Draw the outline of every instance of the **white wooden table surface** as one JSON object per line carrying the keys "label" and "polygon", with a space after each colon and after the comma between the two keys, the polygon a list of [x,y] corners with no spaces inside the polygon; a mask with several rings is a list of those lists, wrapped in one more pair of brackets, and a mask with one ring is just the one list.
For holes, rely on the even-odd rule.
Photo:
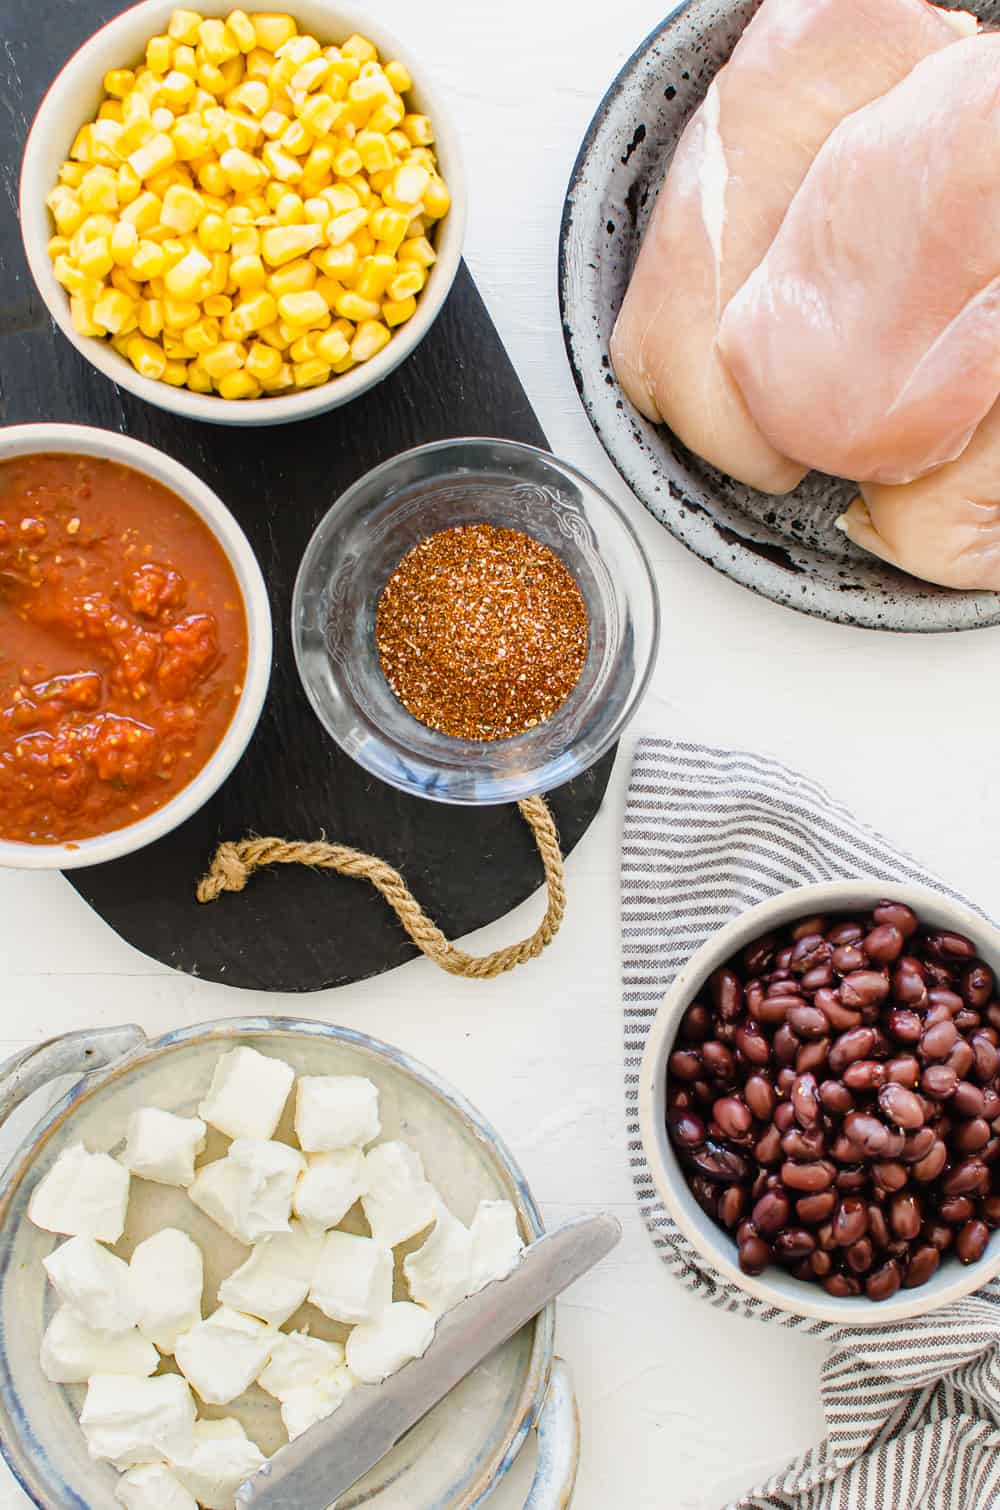
{"label": "white wooden table surface", "polygon": [[[620,823],[629,758],[626,739],[603,811],[568,864],[569,910],[563,932],[543,959],[502,980],[476,985],[452,980],[421,959],[375,981],[306,998],[235,991],[175,975],[122,944],[58,875],[0,874],[0,934],[4,966],[0,1054],[63,1030],[135,1019],[151,1034],[213,1017],[268,1010],[331,1019],[395,1042],[444,1074],[497,1123],[519,1158],[550,1222],[599,1207],[615,1210],[626,1228],[622,1247],[561,1304],[559,1346],[576,1373],[585,1445],[574,1510],[707,1510],[822,1433],[817,1383],[822,1347],[779,1330],[720,1315],[683,1293],[662,1271],[633,1203],[623,1133],[617,872]],[[505,0],[501,6],[482,0],[378,0],[379,13],[398,33],[422,40],[464,133],[472,188],[468,260],[553,447],[624,500],[656,565],[665,629],[654,686],[635,727],[759,748],[796,764],[994,912],[1000,911],[996,873],[1000,723],[994,692],[1000,630],[939,637],[894,637],[828,625],[776,607],[718,576],[687,553],[630,498],[587,425],[567,367],[559,328],[555,271],[559,219],[570,167],[594,108],[625,58],[661,17],[663,0]],[[467,942],[481,951],[521,936],[538,916],[539,898]],[[522,1506],[531,1468],[527,1453],[492,1502],[500,1510]],[[28,1503],[1,1468],[0,1510]]]}

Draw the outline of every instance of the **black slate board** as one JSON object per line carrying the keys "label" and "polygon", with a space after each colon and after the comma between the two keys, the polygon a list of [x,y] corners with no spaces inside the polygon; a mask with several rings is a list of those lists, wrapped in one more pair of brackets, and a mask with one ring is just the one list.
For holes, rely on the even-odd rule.
{"label": "black slate board", "polygon": [[[0,80],[4,123],[0,180],[8,207],[0,222],[0,415],[4,424],[46,420],[86,423],[118,430],[160,447],[197,472],[230,506],[251,539],[268,584],[275,627],[275,657],[269,701],[249,751],[216,797],[179,830],[131,858],[67,874],[71,883],[117,932],[142,951],[180,970],[237,986],[305,992],[361,979],[395,967],[416,953],[381,897],[362,883],[290,866],[258,875],[244,893],[200,906],[193,889],[217,842],[253,832],[299,838],[328,837],[380,855],[401,869],[419,900],[451,938],[500,917],[531,894],[544,879],[531,836],[515,807],[449,808],[402,795],[365,774],[327,738],[308,706],[294,667],[289,632],[291,590],[299,560],[316,524],[342,490],[370,467],[415,444],[466,434],[492,434],[545,446],[545,437],[464,264],[447,306],[416,354],[378,388],[342,409],[293,426],[239,430],[187,422],[143,404],[95,373],[54,329],[24,265],[15,213],[20,155],[28,124],[49,82],[75,47],[122,6],[103,0],[4,0]],[[613,765],[614,751],[587,774],[553,794],[552,801],[566,852],[577,843],[597,812]]]}

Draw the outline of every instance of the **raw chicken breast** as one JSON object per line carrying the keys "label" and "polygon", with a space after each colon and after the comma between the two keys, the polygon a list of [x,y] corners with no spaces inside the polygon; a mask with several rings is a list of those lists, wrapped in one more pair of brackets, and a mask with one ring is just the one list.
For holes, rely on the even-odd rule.
{"label": "raw chicken breast", "polygon": [[861,481],[903,484],[959,456],[1000,393],[1000,198],[995,181],[1000,142],[1000,35],[983,34],[954,44],[923,61],[892,91],[842,123],[821,150],[767,255],[726,309],[720,329],[720,348],[757,422],[770,442],[805,465]]}
{"label": "raw chicken breast", "polygon": [[938,9],[922,0],[765,0],[681,137],[651,219],[611,342],[611,354],[620,383],[633,404],[652,421],[664,420],[687,446],[721,469],[764,492],[781,493],[794,487],[807,469],[761,435],[714,346],[720,313],[763,257],[818,150],[844,116],[883,94],[906,75],[918,61],[976,28],[974,16]]}
{"label": "raw chicken breast", "polygon": [[901,569],[926,580],[959,589],[1000,590],[1000,402],[984,420],[959,459],[905,486],[866,485],[838,523],[854,542]]}

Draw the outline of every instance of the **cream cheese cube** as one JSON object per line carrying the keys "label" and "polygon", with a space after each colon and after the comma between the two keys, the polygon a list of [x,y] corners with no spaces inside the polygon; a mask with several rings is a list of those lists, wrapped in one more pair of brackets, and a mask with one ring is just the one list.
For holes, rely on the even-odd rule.
{"label": "cream cheese cube", "polygon": [[218,1293],[219,1301],[224,1305],[248,1314],[274,1326],[280,1326],[301,1306],[309,1292],[323,1247],[323,1231],[292,1220],[290,1232],[270,1235],[254,1247],[245,1263],[221,1282]]}
{"label": "cream cheese cube", "polygon": [[238,1241],[251,1245],[273,1232],[288,1232],[292,1198],[299,1177],[305,1168],[305,1159],[299,1152],[280,1142],[242,1138],[231,1145],[228,1156],[201,1167],[189,1191],[191,1200]]}
{"label": "cream cheese cube", "polygon": [[310,1302],[332,1319],[352,1325],[376,1320],[392,1302],[393,1276],[393,1256],[390,1249],[370,1238],[336,1231],[327,1234],[309,1295]]}
{"label": "cream cheese cube", "polygon": [[361,1147],[377,1138],[381,1130],[378,1090],[369,1079],[356,1076],[302,1076],[297,1083],[295,1118],[296,1135],[301,1147],[308,1152],[331,1152],[350,1147]]}
{"label": "cream cheese cube", "polygon": [[28,1214],[31,1221],[43,1230],[73,1236],[84,1236],[110,1243],[116,1243],[124,1231],[130,1184],[130,1173],[116,1160],[106,1153],[89,1153],[81,1142],[64,1150],[36,1188],[29,1203]]}
{"label": "cream cheese cube", "polygon": [[139,1329],[163,1354],[172,1354],[178,1337],[192,1328],[201,1318],[201,1304],[204,1280],[202,1254],[197,1245],[185,1232],[175,1228],[165,1228],[136,1246],[129,1265],[133,1291],[137,1304]]}
{"label": "cream cheese cube", "polygon": [[94,1374],[90,1380],[80,1420],[92,1459],[107,1459],[122,1469],[145,1463],[169,1460],[190,1450],[196,1411],[194,1401],[186,1381],[174,1373],[149,1378],[119,1374]]}
{"label": "cream cheese cube", "polygon": [[177,1340],[174,1354],[177,1365],[196,1393],[208,1404],[218,1405],[227,1404],[250,1387],[266,1365],[277,1335],[274,1329],[250,1317],[226,1307],[221,1307]]}
{"label": "cream cheese cube", "polygon": [[94,1330],[113,1335],[126,1333],[136,1326],[138,1310],[127,1264],[91,1237],[76,1236],[68,1240],[43,1259],[43,1264],[53,1285],[63,1302],[74,1310],[85,1324]]}
{"label": "cream cheese cube", "polygon": [[195,1157],[204,1150],[206,1139],[206,1124],[198,1117],[180,1117],[153,1107],[144,1107],[134,1112],[129,1119],[123,1163],[138,1177],[168,1186],[187,1187],[193,1182]]}
{"label": "cream cheese cube", "polygon": [[248,1438],[241,1424],[233,1418],[220,1420],[198,1420],[193,1428],[193,1445],[185,1457],[172,1462],[173,1472],[183,1485],[206,1510],[233,1510],[236,1492],[242,1484],[265,1464],[266,1458],[257,1445]]}
{"label": "cream cheese cube", "polygon": [[351,1148],[333,1152],[312,1154],[307,1159],[307,1168],[298,1181],[293,1197],[293,1209],[297,1216],[328,1229],[337,1226],[355,1203],[367,1191],[366,1160],[361,1148]]}
{"label": "cream cheese cube", "polygon": [[270,1360],[257,1381],[263,1389],[280,1400],[290,1391],[301,1389],[336,1371],[344,1362],[345,1352],[341,1344],[312,1337],[303,1332],[281,1333],[272,1350]]}
{"label": "cream cheese cube", "polygon": [[403,1270],[412,1299],[425,1307],[435,1316],[439,1316],[461,1302],[468,1295],[472,1281],[472,1260],[473,1242],[470,1230],[441,1203],[435,1224],[424,1244],[404,1259]]}
{"label": "cream cheese cube", "polygon": [[281,1398],[281,1416],[290,1440],[293,1440],[321,1420],[325,1419],[336,1411],[354,1388],[354,1380],[347,1366],[341,1367],[311,1384],[287,1391]]}
{"label": "cream cheese cube", "polygon": [[439,1203],[436,1193],[425,1177],[422,1161],[418,1153],[402,1142],[390,1141],[376,1147],[366,1155],[367,1191],[362,1198],[362,1206],[374,1240],[388,1247],[393,1247],[415,1236],[434,1221]]}
{"label": "cream cheese cube", "polygon": [[469,1294],[475,1294],[489,1283],[506,1277],[518,1264],[524,1252],[524,1244],[518,1229],[516,1212],[511,1202],[482,1200],[470,1227],[472,1244]]}
{"label": "cream cheese cube", "polygon": [[165,1463],[155,1463],[137,1467],[129,1470],[115,1487],[115,1497],[129,1510],[198,1510],[196,1500],[183,1486]]}
{"label": "cream cheese cube", "polygon": [[436,1325],[434,1317],[423,1307],[407,1302],[397,1302],[390,1305],[376,1321],[356,1326],[349,1334],[346,1345],[347,1366],[356,1378],[365,1383],[377,1384],[396,1372],[408,1362],[423,1355],[432,1341]]}
{"label": "cream cheese cube", "polygon": [[93,1330],[70,1307],[63,1305],[54,1313],[42,1338],[40,1357],[41,1368],[46,1378],[55,1383],[84,1383],[95,1373],[132,1374],[145,1377],[154,1374],[159,1364],[159,1355],[155,1347],[135,1329],[115,1336]]}
{"label": "cream cheese cube", "polygon": [[261,1054],[249,1047],[238,1047],[221,1057],[215,1068],[207,1097],[199,1106],[199,1116],[232,1139],[245,1138],[267,1140],[273,1137],[295,1078],[294,1070],[283,1060]]}

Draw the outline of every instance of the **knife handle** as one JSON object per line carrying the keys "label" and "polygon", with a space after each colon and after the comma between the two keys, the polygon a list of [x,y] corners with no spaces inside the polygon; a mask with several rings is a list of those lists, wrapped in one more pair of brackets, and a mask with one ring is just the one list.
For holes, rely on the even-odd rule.
{"label": "knife handle", "polygon": [[524,1510],[568,1510],[573,1496],[579,1460],[580,1446],[579,1414],[568,1367],[562,1359],[555,1358],[548,1391],[537,1424],[538,1452],[535,1476]]}

